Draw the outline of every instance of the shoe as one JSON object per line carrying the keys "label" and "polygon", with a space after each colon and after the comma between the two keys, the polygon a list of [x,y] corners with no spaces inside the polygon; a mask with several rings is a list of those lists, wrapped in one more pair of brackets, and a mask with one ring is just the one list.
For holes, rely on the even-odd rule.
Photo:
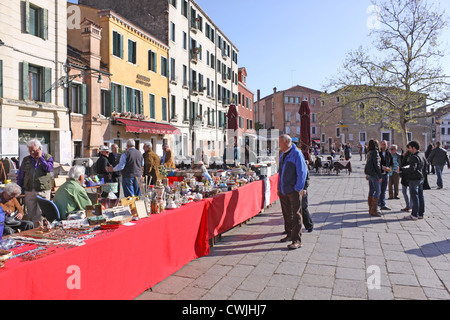
{"label": "shoe", "polygon": [[313,231],[314,227],[312,227],[306,230],[308,231],[306,232],[311,233]]}
{"label": "shoe", "polygon": [[280,242],[285,243],[283,242],[287,242],[291,240],[290,236],[287,236],[285,237],[281,239],[280,238]]}
{"label": "shoe", "polygon": [[393,200],[394,198],[393,197],[389,197],[388,200]]}
{"label": "shoe", "polygon": [[424,219],[424,216],[419,216],[418,219],[420,220]]}
{"label": "shoe", "polygon": [[437,189],[440,190],[438,189],[443,189],[443,187],[438,186]]}
{"label": "shoe", "polygon": [[385,206],[384,206],[380,208],[381,210],[390,211],[391,211],[391,209]]}
{"label": "shoe", "polygon": [[410,208],[404,208],[402,209],[401,210],[401,211],[406,212],[410,212],[413,210]]}
{"label": "shoe", "polygon": [[407,215],[409,216],[405,216],[404,219],[407,220],[415,221],[419,219],[418,218],[411,215]]}
{"label": "shoe", "polygon": [[302,246],[300,241],[294,241],[293,243],[287,246],[289,248],[287,249],[294,250],[302,247]]}
{"label": "shoe", "polygon": [[401,198],[397,196],[393,198],[399,200]]}

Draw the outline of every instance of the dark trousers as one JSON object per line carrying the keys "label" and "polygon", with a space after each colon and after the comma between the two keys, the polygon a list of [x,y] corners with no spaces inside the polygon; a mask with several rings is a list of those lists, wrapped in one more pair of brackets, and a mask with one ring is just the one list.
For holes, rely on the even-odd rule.
{"label": "dark trousers", "polygon": [[309,212],[308,205],[308,193],[302,197],[302,214],[303,224],[304,226],[307,230],[313,228],[314,225]]}
{"label": "dark trousers", "polygon": [[393,172],[391,176],[389,178],[389,184],[388,188],[389,192],[389,198],[391,198],[398,197],[399,191],[399,186],[400,178],[399,173],[395,172]]}
{"label": "dark trousers", "polygon": [[301,209],[301,197],[299,192],[296,191],[287,195],[284,195],[279,192],[279,196],[283,215],[285,223],[285,229],[292,242],[298,241],[301,242],[302,228],[303,221]]}

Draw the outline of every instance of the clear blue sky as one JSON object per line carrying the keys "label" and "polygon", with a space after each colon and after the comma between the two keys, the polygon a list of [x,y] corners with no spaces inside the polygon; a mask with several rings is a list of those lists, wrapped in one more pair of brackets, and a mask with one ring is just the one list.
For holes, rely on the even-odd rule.
{"label": "clear blue sky", "polygon": [[[256,94],[260,88],[262,97],[272,94],[274,86],[279,90],[285,90],[294,85],[300,85],[322,91],[327,79],[336,74],[344,61],[347,52],[371,44],[367,22],[371,15],[366,11],[371,4],[370,0],[255,0],[195,0],[214,22],[228,37],[239,50],[239,66],[248,69],[247,86]],[[428,0],[438,4],[450,14],[450,0]],[[446,74],[450,76],[450,45],[449,55],[442,61]],[[448,43],[450,37],[450,29],[440,39]],[[78,0],[69,0],[74,3]]]}

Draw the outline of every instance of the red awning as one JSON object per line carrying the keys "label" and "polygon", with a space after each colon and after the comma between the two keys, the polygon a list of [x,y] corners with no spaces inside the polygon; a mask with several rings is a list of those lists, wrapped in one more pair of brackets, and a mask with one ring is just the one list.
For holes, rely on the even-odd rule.
{"label": "red awning", "polygon": [[117,121],[122,123],[126,125],[126,132],[138,133],[143,134],[174,134],[181,135],[180,131],[175,127],[167,124],[156,123],[137,120],[134,120],[118,118]]}

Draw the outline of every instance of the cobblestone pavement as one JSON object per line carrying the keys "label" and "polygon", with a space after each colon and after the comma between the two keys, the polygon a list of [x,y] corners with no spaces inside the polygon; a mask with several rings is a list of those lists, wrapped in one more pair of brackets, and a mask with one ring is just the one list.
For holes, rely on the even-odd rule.
{"label": "cobblestone pavement", "polygon": [[450,299],[450,174],[450,170],[444,169],[444,189],[436,190],[436,175],[428,176],[432,190],[425,191],[426,211],[424,220],[412,221],[403,220],[405,214],[399,210],[404,207],[404,200],[387,200],[387,206],[393,209],[380,218],[369,217],[367,202],[368,185],[363,174],[363,161],[352,160],[353,172],[350,176],[343,171],[339,176],[332,174],[312,174],[309,194],[310,210],[316,227],[312,233],[304,233],[302,238],[303,244],[302,248],[292,251],[287,250],[286,244],[279,242],[282,237],[283,221],[279,201],[245,224],[226,233],[212,249],[210,255],[193,261],[168,278],[142,294],[136,299],[149,300],[240,300],[367,299]]}

